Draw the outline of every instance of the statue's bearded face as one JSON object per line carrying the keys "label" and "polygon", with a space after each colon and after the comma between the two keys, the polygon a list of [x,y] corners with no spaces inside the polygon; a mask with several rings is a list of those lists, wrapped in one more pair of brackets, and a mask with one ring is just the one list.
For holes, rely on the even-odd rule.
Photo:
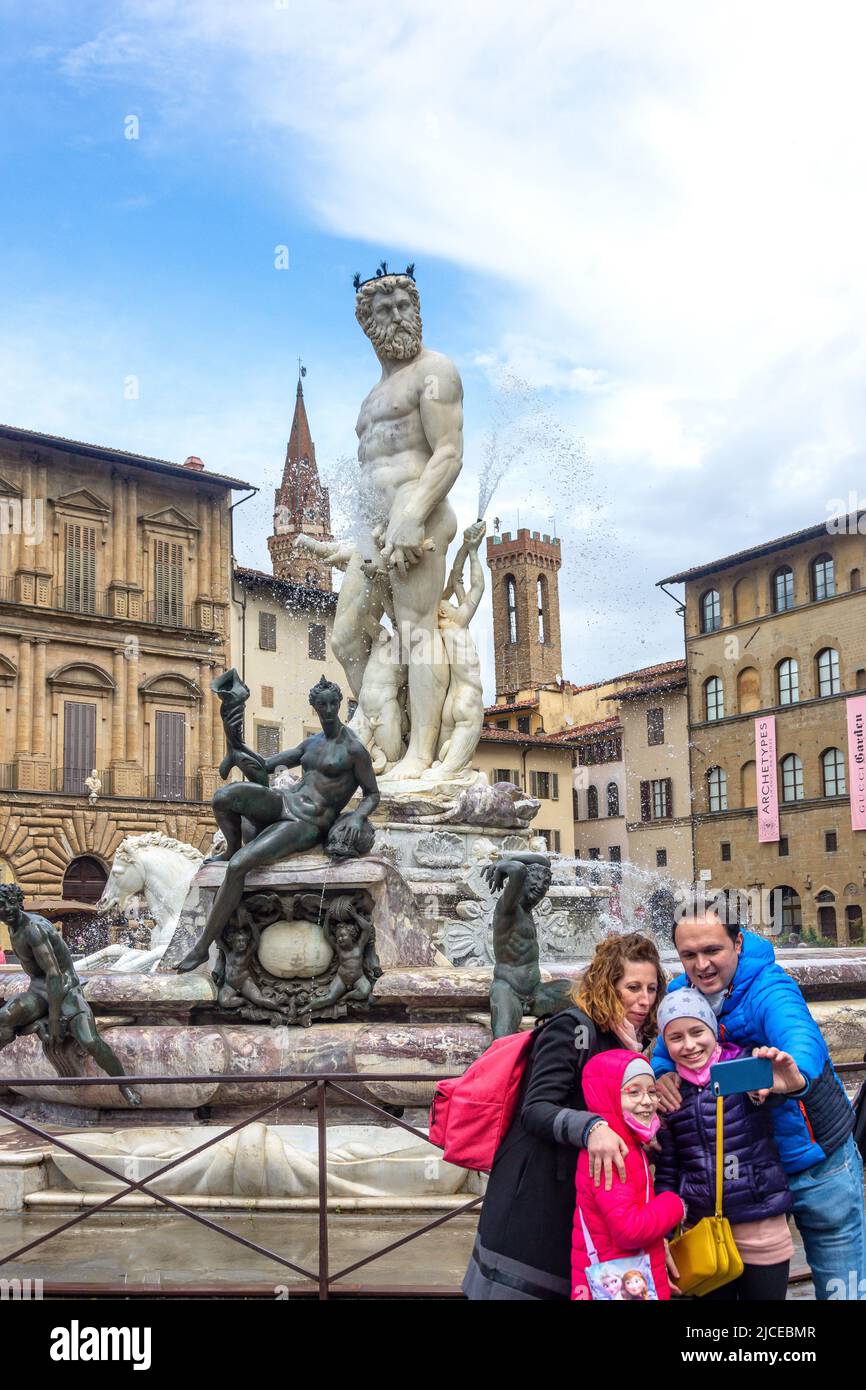
{"label": "statue's bearded face", "polygon": [[422,327],[418,294],[414,285],[406,276],[393,276],[361,287],[356,300],[356,317],[378,354],[396,360],[409,360],[417,355],[421,347]]}

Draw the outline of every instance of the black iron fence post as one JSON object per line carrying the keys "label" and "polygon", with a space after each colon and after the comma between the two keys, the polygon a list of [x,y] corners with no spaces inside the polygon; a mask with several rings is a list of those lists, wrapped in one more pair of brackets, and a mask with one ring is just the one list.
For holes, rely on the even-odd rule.
{"label": "black iron fence post", "polygon": [[320,1300],[329,1300],[328,1190],[327,1169],[327,1108],[326,1081],[320,1078],[316,1084],[318,1147],[318,1189],[319,1211],[318,1278]]}

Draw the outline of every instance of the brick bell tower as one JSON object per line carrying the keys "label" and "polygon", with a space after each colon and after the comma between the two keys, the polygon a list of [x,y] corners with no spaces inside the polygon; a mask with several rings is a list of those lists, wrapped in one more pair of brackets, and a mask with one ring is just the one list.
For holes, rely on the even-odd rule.
{"label": "brick bell tower", "polygon": [[293,539],[302,532],[318,540],[331,540],[329,493],[320,483],[312,438],[306,412],[302,382],[306,369],[300,365],[294,414],[286,455],[281,486],[275,491],[274,532],[268,540],[273,571],[276,577],[330,591],[332,587],[330,567],[308,552],[294,550]]}
{"label": "brick bell tower", "polygon": [[513,538],[509,532],[487,537],[487,562],[491,572],[496,684],[497,696],[553,683],[562,670],[558,577],[561,561],[560,539],[520,528]]}

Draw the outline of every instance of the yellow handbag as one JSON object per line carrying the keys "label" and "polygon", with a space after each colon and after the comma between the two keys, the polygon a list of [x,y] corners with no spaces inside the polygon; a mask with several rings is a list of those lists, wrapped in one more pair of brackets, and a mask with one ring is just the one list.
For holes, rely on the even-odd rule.
{"label": "yellow handbag", "polygon": [[716,1199],[714,1216],[703,1218],[692,1228],[674,1238],[670,1244],[670,1252],[679,1272],[678,1286],[682,1293],[700,1297],[734,1280],[742,1274],[744,1266],[733,1237],[729,1220],[723,1216],[723,1118],[724,1098],[720,1094],[716,1099]]}

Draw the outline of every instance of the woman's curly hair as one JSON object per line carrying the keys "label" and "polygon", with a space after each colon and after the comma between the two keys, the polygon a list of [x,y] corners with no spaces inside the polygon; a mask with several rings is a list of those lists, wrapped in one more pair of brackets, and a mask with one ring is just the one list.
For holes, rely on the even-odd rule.
{"label": "woman's curly hair", "polygon": [[648,1044],[657,1034],[657,1010],[666,990],[666,979],[655,943],[637,931],[623,935],[613,934],[599,943],[587,969],[575,984],[572,994],[573,1002],[587,1014],[598,1028],[608,1032],[623,1020],[625,1011],[616,991],[616,985],[624,974],[627,963],[648,963],[655,967],[658,984],[658,993],[643,1027],[643,1041]]}

